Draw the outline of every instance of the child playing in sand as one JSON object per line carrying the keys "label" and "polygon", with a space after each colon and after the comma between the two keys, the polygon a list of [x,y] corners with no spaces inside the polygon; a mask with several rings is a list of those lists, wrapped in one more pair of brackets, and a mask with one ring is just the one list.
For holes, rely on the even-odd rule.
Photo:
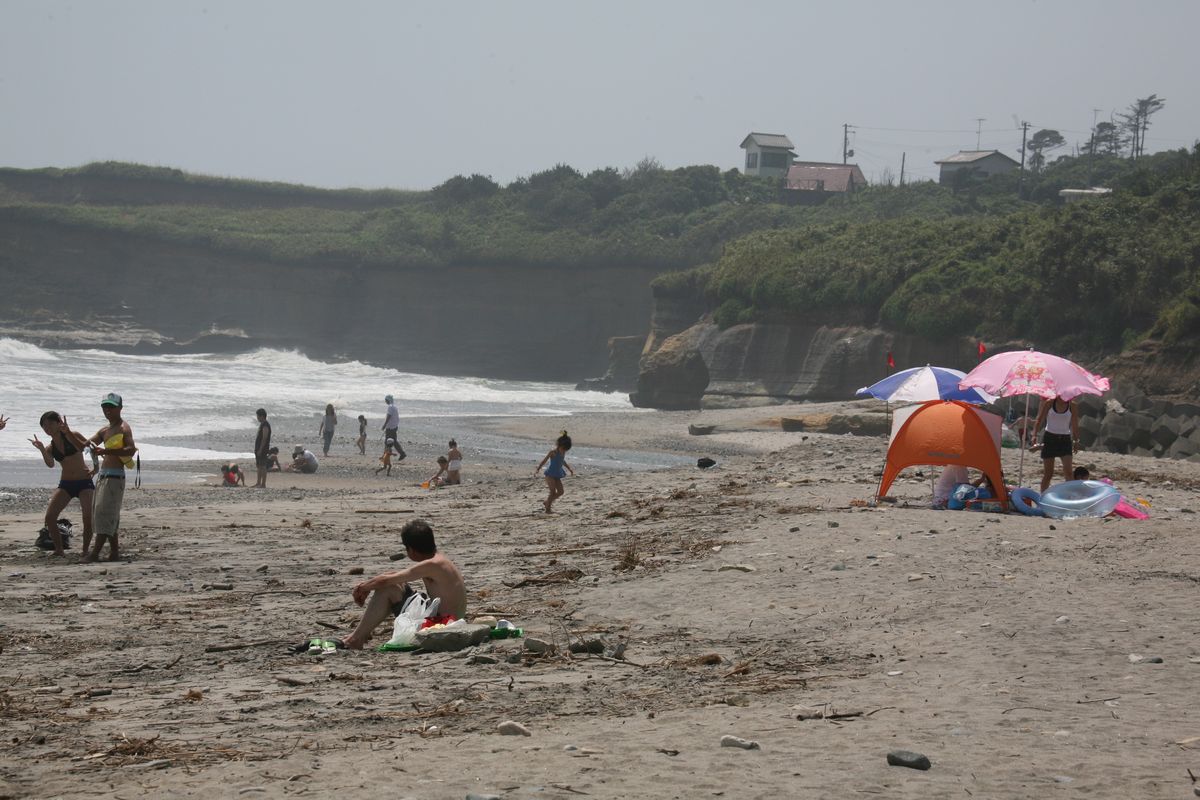
{"label": "child playing in sand", "polygon": [[549,490],[549,496],[543,503],[546,513],[552,513],[552,503],[564,494],[564,490],[562,480],[568,472],[574,477],[574,471],[565,460],[565,456],[572,446],[572,440],[564,429],[557,440],[555,448],[549,451],[535,470],[535,475],[545,467],[544,477]]}
{"label": "child playing in sand", "polygon": [[439,467],[438,472],[433,475],[422,484],[423,488],[433,488],[449,483],[448,478],[442,476],[448,475],[448,466],[449,462],[446,456],[439,456],[436,460]]}
{"label": "child playing in sand", "polygon": [[358,415],[359,433],[356,442],[361,454],[365,455],[365,448],[367,437],[367,421],[364,415]]}
{"label": "child playing in sand", "polygon": [[394,441],[391,437],[385,440],[385,449],[382,456],[379,459],[381,466],[375,470],[375,475],[380,472],[386,470],[386,475],[390,477],[392,464],[392,449],[394,445]]}
{"label": "child playing in sand", "polygon": [[245,486],[245,478],[244,474],[236,463],[231,463],[222,465],[221,470],[224,486]]}

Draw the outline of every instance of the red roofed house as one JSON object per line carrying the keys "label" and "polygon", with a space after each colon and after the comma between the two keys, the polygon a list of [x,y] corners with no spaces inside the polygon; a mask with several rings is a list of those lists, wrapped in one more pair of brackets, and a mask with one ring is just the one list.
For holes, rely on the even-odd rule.
{"label": "red roofed house", "polygon": [[796,161],[789,169],[786,176],[786,188],[795,191],[852,192],[867,185],[867,181],[859,166],[852,164]]}

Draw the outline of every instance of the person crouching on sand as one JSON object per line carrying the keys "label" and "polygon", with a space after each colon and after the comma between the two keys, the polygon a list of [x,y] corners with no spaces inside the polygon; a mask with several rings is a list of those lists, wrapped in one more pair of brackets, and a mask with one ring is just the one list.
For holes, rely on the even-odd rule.
{"label": "person crouching on sand", "polygon": [[435,488],[447,484],[449,480],[445,477],[448,471],[448,459],[444,456],[440,456],[436,459],[439,468],[437,472],[422,484],[422,488]]}
{"label": "person crouching on sand", "polygon": [[565,460],[566,453],[572,448],[572,440],[564,429],[556,441],[556,447],[549,451],[536,468],[535,473],[539,472],[545,467],[544,477],[549,490],[548,498],[543,503],[546,513],[552,513],[552,504],[565,493],[562,480],[568,472],[574,477],[574,471]]}
{"label": "person crouching on sand", "polygon": [[353,601],[360,606],[366,606],[363,615],[353,632],[341,641],[349,649],[362,649],[370,639],[375,628],[390,615],[399,615],[406,601],[416,592],[407,584],[411,581],[423,580],[425,594],[431,599],[439,599],[436,619],[442,623],[465,617],[466,593],[463,576],[454,563],[437,551],[434,534],[429,524],[421,519],[413,519],[402,527],[401,538],[407,557],[416,563],[407,569],[379,575],[356,585],[352,591]]}

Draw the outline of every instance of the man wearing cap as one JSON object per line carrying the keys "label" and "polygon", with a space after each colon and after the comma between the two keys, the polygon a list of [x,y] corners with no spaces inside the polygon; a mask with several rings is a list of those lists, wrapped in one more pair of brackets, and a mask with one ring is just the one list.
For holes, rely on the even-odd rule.
{"label": "man wearing cap", "polygon": [[292,455],[293,461],[285,470],[289,472],[297,472],[307,474],[311,474],[317,471],[319,463],[315,455],[301,445],[296,445],[293,450]]}
{"label": "man wearing cap", "polygon": [[130,426],[122,419],[123,403],[121,396],[115,393],[108,393],[101,401],[101,409],[109,425],[102,428],[89,440],[93,445],[95,453],[102,458],[96,483],[97,488],[93,502],[93,524],[95,539],[90,553],[85,553],[85,561],[96,561],[106,538],[110,544],[109,561],[115,561],[119,558],[118,533],[120,522],[120,513],[125,487],[126,467],[133,464],[133,455],[137,452]]}
{"label": "man wearing cap", "polygon": [[385,420],[382,426],[384,432],[388,450],[394,447],[397,453],[398,460],[402,460],[407,456],[400,444],[398,435],[399,417],[398,410],[395,404],[393,396],[389,394],[384,398],[387,405]]}

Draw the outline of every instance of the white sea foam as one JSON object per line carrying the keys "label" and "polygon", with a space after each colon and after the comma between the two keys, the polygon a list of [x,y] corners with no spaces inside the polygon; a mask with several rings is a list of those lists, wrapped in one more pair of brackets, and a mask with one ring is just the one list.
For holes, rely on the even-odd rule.
{"label": "white sea foam", "polygon": [[[351,430],[359,413],[367,416],[373,431],[381,424],[385,395],[393,394],[403,416],[556,415],[630,408],[625,395],[577,392],[567,384],[442,377],[410,373],[349,361],[333,363],[317,362],[296,351],[261,349],[242,354],[124,355],[101,350],[50,350],[0,337],[0,413],[13,419],[0,437],[0,460],[37,458],[26,439],[40,432],[38,420],[44,411],[53,409],[67,416],[73,428],[90,435],[103,424],[98,400],[111,390],[123,395],[129,418],[148,458],[156,440],[200,436],[212,432],[252,430],[254,409],[264,407],[275,417],[312,417],[314,434],[326,402],[335,404],[343,430]],[[159,446],[156,458],[209,460],[236,455],[200,449]]]}

